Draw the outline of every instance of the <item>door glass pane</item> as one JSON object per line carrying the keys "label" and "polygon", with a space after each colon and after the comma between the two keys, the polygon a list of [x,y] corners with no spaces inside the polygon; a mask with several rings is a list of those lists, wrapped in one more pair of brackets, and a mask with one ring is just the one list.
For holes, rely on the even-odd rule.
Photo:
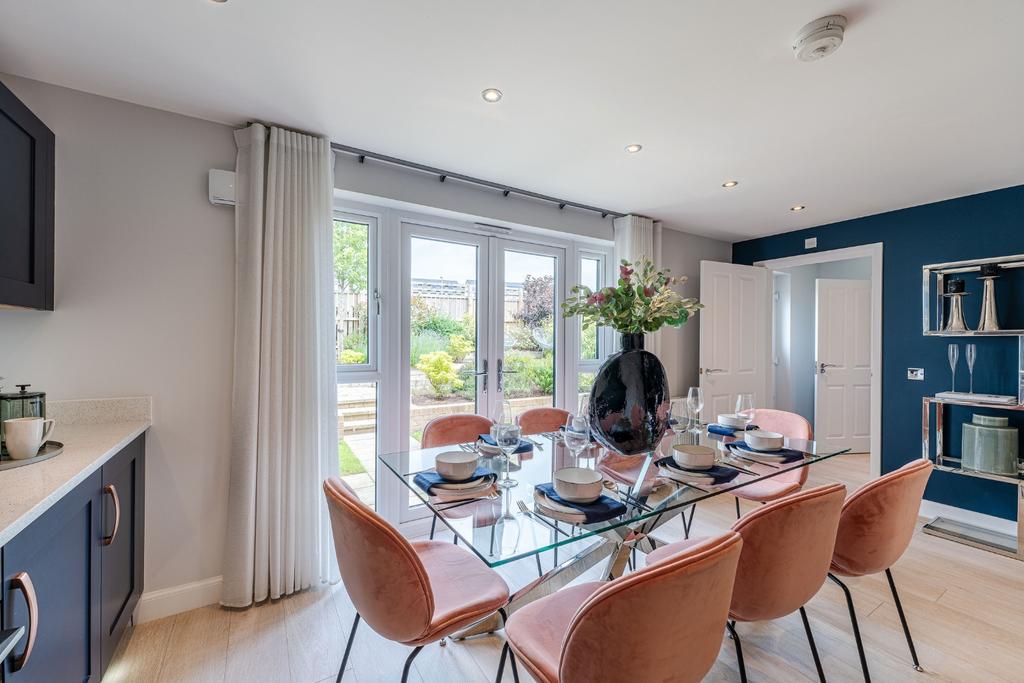
{"label": "door glass pane", "polygon": [[423,428],[431,419],[445,414],[477,412],[477,379],[475,375],[477,360],[477,303],[478,297],[477,246],[413,236],[410,245],[411,266],[410,277],[410,426],[410,447],[418,447]]}
{"label": "door glass pane", "polygon": [[504,304],[503,327],[504,361],[504,397],[510,401],[514,414],[520,414],[528,408],[553,405],[555,388],[555,288],[557,259],[551,256],[504,250]]}
{"label": "door glass pane", "polygon": [[[588,287],[594,292],[601,288],[600,271],[601,261],[595,258],[583,257],[580,261],[580,284]],[[595,360],[600,358],[599,347],[599,338],[597,326],[581,329],[580,346],[580,360]]]}
{"label": "door glass pane", "polygon": [[335,219],[334,223],[333,248],[337,362],[339,366],[361,365],[368,363],[369,353],[368,299],[369,287],[369,228],[367,224]]}
{"label": "door glass pane", "polygon": [[371,507],[375,506],[375,470],[377,419],[377,384],[373,382],[339,384],[337,388],[338,399],[339,469],[341,478],[353,488],[361,500]]}

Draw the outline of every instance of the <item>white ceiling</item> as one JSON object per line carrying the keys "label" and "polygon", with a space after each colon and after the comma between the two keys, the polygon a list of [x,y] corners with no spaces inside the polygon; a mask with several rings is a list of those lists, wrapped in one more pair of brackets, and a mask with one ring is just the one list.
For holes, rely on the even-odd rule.
{"label": "white ceiling", "polygon": [[[20,2],[0,0],[0,71],[226,123],[258,119],[328,134],[332,140],[613,210],[646,214],[688,231],[730,239],[764,235],[1024,183],[1024,50],[1020,50],[1024,2],[942,0],[774,0],[688,1],[554,0],[409,2],[313,0],[230,0],[225,4],[194,0]],[[846,41],[837,54],[817,63],[796,62],[788,45],[799,26],[830,12],[849,16]],[[479,91],[493,85],[506,95],[496,106],[483,103]],[[640,154],[626,155],[622,147],[637,141],[645,146]],[[730,191],[719,185],[732,177],[741,183]],[[809,206],[797,215],[787,209],[797,203]]]}

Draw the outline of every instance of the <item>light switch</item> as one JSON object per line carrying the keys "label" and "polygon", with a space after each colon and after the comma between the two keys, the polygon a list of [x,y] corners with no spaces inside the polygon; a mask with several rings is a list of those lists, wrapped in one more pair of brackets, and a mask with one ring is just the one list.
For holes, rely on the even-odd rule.
{"label": "light switch", "polygon": [[811,249],[817,247],[817,240],[815,236],[811,238],[806,238],[804,242],[805,244],[805,249]]}
{"label": "light switch", "polygon": [[925,377],[925,372],[923,368],[907,368],[907,379],[917,381],[923,381]]}

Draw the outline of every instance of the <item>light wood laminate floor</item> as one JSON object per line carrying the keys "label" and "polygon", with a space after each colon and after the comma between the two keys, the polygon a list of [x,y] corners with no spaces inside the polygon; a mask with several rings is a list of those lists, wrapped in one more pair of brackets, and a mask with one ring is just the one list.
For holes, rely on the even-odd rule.
{"label": "light wood laminate floor", "polygon": [[[850,580],[874,681],[954,681],[975,682],[1024,681],[1024,563],[927,535],[917,532],[908,551],[893,570],[925,672],[914,671],[884,575]],[[341,585],[310,591],[241,612],[210,606],[141,625],[131,633],[103,680],[107,683],[126,681],[165,682],[203,681],[316,683],[334,680],[355,611]],[[817,681],[798,613],[772,622],[738,625],[750,681]],[[862,681],[845,602],[840,589],[829,581],[807,607],[826,674],[830,681]],[[493,680],[503,638],[499,634],[427,648],[416,658],[410,680],[422,683]],[[363,624],[359,629],[344,681],[398,681],[409,648],[383,640]],[[812,467],[809,486],[834,480],[844,482],[851,490],[867,479],[868,456],[849,454]],[[735,517],[733,498],[726,494],[697,508],[694,534],[705,535],[726,528]],[[721,653],[707,681],[739,681],[732,641],[723,637]],[[535,563],[529,559],[501,570],[513,589],[536,577]],[[655,534],[664,541],[683,537],[678,518]],[[679,657],[685,657],[686,643],[679,643]],[[680,605],[680,619],[685,619],[685,605]]]}

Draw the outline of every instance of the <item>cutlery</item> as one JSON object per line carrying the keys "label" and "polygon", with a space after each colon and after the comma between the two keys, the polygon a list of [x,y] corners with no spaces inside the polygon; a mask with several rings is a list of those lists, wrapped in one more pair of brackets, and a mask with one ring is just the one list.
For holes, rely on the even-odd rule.
{"label": "cutlery", "polygon": [[539,515],[533,513],[521,499],[517,504],[521,512],[530,518],[543,524],[548,527],[565,536],[571,536],[552,523],[544,519]]}
{"label": "cutlery", "polygon": [[727,467],[749,475],[758,476],[756,472],[722,460],[717,464]]}
{"label": "cutlery", "polygon": [[533,438],[524,435],[522,438],[527,441],[536,446],[542,448],[543,444],[542,442]]}
{"label": "cutlery", "polygon": [[779,466],[774,464],[751,459],[736,453],[734,449],[732,452],[732,457],[738,459],[755,464],[764,465],[776,469],[780,469]]}

